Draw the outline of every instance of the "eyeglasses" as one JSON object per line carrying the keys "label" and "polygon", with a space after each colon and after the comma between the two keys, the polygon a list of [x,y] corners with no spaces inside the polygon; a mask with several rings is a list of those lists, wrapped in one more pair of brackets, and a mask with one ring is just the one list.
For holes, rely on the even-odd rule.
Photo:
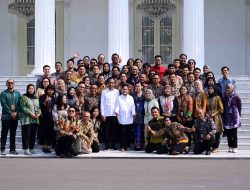
{"label": "eyeglasses", "polygon": [[7,84],[14,84],[14,82],[7,82]]}
{"label": "eyeglasses", "polygon": [[74,113],[76,111],[72,110],[68,110],[69,113]]}

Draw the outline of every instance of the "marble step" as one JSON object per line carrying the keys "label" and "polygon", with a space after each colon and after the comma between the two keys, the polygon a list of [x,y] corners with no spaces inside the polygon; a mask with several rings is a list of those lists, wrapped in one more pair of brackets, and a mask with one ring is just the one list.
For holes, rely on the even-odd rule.
{"label": "marble step", "polygon": [[[250,143],[240,143],[242,144],[238,144],[238,149],[241,150],[250,150]],[[226,142],[227,143],[222,142],[224,143],[220,143],[219,150],[228,150],[229,146],[228,148],[228,143]]]}

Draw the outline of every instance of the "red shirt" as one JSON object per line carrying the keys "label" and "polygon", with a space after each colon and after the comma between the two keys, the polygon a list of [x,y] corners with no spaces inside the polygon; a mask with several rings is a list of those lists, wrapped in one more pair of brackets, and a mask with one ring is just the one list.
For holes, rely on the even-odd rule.
{"label": "red shirt", "polygon": [[152,66],[151,69],[153,71],[157,74],[159,75],[160,79],[161,79],[166,75],[167,69],[165,66]]}

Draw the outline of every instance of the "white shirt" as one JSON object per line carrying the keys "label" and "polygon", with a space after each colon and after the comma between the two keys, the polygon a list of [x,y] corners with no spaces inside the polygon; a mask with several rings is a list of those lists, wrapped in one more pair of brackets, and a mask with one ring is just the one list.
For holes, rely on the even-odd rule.
{"label": "white shirt", "polygon": [[101,95],[101,115],[106,116],[115,116],[115,104],[116,100],[119,95],[119,91],[116,89],[110,90],[109,88],[105,88],[107,89],[104,89]]}
{"label": "white shirt", "polygon": [[129,95],[123,96],[125,95],[121,95],[117,98],[115,108],[115,113],[118,113],[118,120],[120,124],[124,125],[128,125],[133,123],[133,116],[135,113],[135,106],[133,97]]}

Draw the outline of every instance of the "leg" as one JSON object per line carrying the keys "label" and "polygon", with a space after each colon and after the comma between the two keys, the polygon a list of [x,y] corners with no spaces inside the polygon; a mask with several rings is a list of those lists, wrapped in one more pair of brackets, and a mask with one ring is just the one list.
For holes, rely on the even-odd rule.
{"label": "leg", "polygon": [[100,151],[100,147],[98,142],[95,140],[93,140],[93,142],[91,146],[93,154],[94,153],[98,153]]}
{"label": "leg", "polygon": [[27,124],[29,125],[24,125],[21,127],[22,133],[22,145],[24,150],[27,150],[29,147],[29,137],[31,126],[31,124]]}
{"label": "leg", "polygon": [[215,149],[219,148],[220,140],[220,138],[221,132],[217,132],[215,135],[215,137],[214,142],[212,147]]}
{"label": "leg", "polygon": [[151,153],[156,150],[156,148],[157,144],[153,143],[150,143],[150,142],[146,145],[145,149],[146,153]]}
{"label": "leg", "polygon": [[180,143],[178,144],[173,144],[171,147],[170,154],[172,152],[176,152],[180,153],[184,151],[184,150],[188,145],[188,143]]}
{"label": "leg", "polygon": [[195,153],[193,154],[201,154],[205,149],[204,150],[204,145],[203,144],[205,143],[200,142],[196,142],[194,148],[193,152]]}
{"label": "leg", "polygon": [[8,131],[10,127],[10,121],[8,120],[2,120],[2,124],[1,137],[1,151],[5,151],[5,147],[7,139]]}
{"label": "leg", "polygon": [[232,134],[231,130],[233,129],[226,129],[226,132],[229,149],[230,148],[234,147],[233,146],[232,138]]}
{"label": "leg", "polygon": [[16,137],[16,131],[18,124],[18,120],[11,120],[10,133],[10,151],[15,151],[16,147],[15,143]]}
{"label": "leg", "polygon": [[29,149],[33,150],[35,145],[35,141],[38,125],[39,124],[32,124],[30,132],[29,147]]}
{"label": "leg", "polygon": [[168,151],[167,146],[162,144],[163,143],[158,143],[157,146],[156,150],[157,148],[157,154],[161,154],[168,153]]}
{"label": "leg", "polygon": [[237,128],[233,128],[232,131],[232,148],[237,148],[238,139],[237,134]]}

